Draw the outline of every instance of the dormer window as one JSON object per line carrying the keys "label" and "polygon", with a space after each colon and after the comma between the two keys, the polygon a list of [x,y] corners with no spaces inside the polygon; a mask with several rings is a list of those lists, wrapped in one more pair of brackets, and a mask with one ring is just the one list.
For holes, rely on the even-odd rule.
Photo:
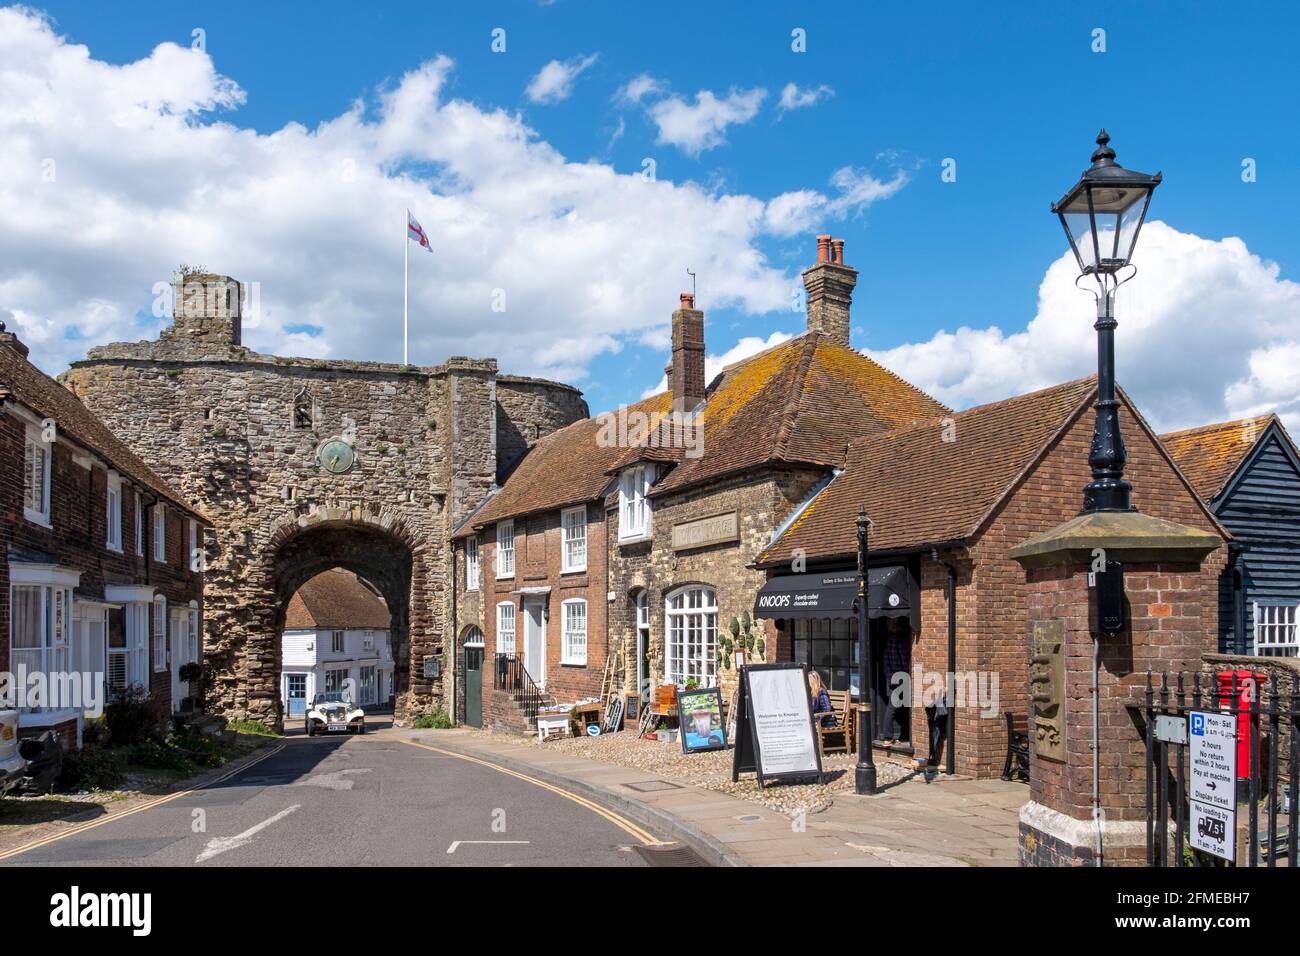
{"label": "dormer window", "polygon": [[647,495],[650,486],[654,480],[654,466],[644,464],[629,468],[622,472],[619,479],[619,540],[626,540],[646,537],[651,533],[651,510]]}

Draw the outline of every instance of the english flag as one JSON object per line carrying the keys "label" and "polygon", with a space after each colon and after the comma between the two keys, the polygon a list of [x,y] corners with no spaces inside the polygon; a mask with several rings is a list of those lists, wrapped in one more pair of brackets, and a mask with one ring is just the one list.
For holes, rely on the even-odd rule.
{"label": "english flag", "polygon": [[422,247],[428,251],[432,252],[431,245],[424,229],[414,218],[408,211],[408,239],[416,241]]}

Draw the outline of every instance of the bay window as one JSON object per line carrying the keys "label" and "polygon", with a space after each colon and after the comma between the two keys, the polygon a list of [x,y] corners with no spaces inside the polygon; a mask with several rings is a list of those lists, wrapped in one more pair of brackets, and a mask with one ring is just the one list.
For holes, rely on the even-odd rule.
{"label": "bay window", "polygon": [[587,602],[582,599],[570,599],[562,602],[563,640],[563,656],[562,663],[573,665],[585,665],[587,661]]}
{"label": "bay window", "polygon": [[622,471],[619,481],[619,540],[625,540],[647,536],[651,531],[650,513],[650,504],[647,497],[649,488],[654,479],[654,469],[652,465],[639,465]]}
{"label": "bay window", "polygon": [[509,578],[515,576],[515,539],[513,521],[507,520],[497,524],[496,529],[497,550],[496,567],[496,578]]}
{"label": "bay window", "polygon": [[29,686],[21,675],[44,674],[45,696],[36,696],[18,701],[22,710],[30,712],[62,706],[68,706],[68,702],[53,700],[50,691],[66,686],[63,679],[69,671],[71,662],[80,656],[80,648],[69,649],[73,639],[73,590],[79,582],[80,573],[53,565],[12,563],[10,567],[9,616],[9,669],[14,675],[14,690],[22,693]]}
{"label": "bay window", "polygon": [[561,516],[562,540],[562,572],[572,572],[585,571],[587,567],[587,510],[585,506],[564,510]]}
{"label": "bay window", "polygon": [[701,687],[716,687],[717,609],[716,594],[710,587],[690,586],[669,594],[666,603],[666,680],[683,687],[690,681]]}

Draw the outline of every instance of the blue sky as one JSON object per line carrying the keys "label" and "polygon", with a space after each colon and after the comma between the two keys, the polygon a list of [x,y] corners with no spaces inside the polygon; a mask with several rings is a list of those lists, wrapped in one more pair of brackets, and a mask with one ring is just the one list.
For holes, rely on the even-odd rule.
{"label": "blue sky", "polygon": [[[528,308],[511,306],[504,320],[448,300],[456,275],[439,274],[412,309],[413,360],[424,364],[500,342],[504,369],[573,378],[597,411],[636,399],[659,380],[674,276],[696,269],[710,355],[734,357],[804,325],[774,290],[811,261],[815,231],[845,237],[847,262],[859,269],[853,342],[956,406],[972,404],[1090,370],[1088,299],[1062,299],[1054,289],[1065,240],[1048,207],[1086,166],[1098,126],[1107,126],[1122,164],[1166,175],[1150,213],[1172,231],[1135,283],[1134,350],[1125,355],[1125,315],[1120,314],[1120,379],[1162,425],[1182,425],[1271,406],[1290,410],[1300,383],[1268,377],[1300,343],[1294,210],[1300,207],[1300,134],[1294,121],[1296,14],[1290,5],[1197,3],[1002,4],[996,17],[987,4],[842,4],[793,9],[777,4],[606,4],[561,0],[553,3],[449,4],[130,4],[44,3],[50,30],[65,44],[85,44],[93,60],[120,66],[147,60],[164,41],[189,49],[194,28],[202,28],[211,69],[240,88],[242,100],[191,111],[191,125],[224,124],[269,138],[291,123],[315,132],[362,101],[362,120],[382,124],[383,94],[441,55],[455,64],[439,74],[437,103],[464,102],[480,125],[504,114],[569,161],[634,176],[651,157],[659,181],[695,185],[706,198],[751,197],[761,203],[806,189],[834,200],[837,170],[902,187],[875,201],[820,206],[799,230],[755,228],[733,238],[723,227],[709,242],[734,243],[763,264],[743,289],[731,274],[743,257],[712,258],[684,241],[680,264],[662,252],[697,224],[660,211],[643,232],[655,245],[656,279],[643,288],[621,275],[600,280],[639,293],[625,317],[576,322],[569,361],[531,342],[513,354],[509,346],[566,305],[565,291],[592,281],[592,262],[576,252],[547,266],[553,291],[528,281]],[[398,361],[401,341],[390,334],[391,300],[371,315],[359,295],[294,315],[293,296],[283,296],[256,347]],[[384,155],[383,172],[403,180],[391,203],[405,193],[445,262],[445,247],[475,242],[474,202],[442,210],[430,196],[457,193],[438,156],[421,156],[418,148]],[[117,324],[62,319],[37,295],[0,300],[35,336],[55,325],[77,346],[45,359],[54,368],[95,342],[150,334],[150,293],[118,293]],[[654,104],[698,105],[702,90],[717,98],[754,93],[754,115],[724,126],[711,149],[666,140]],[[1202,324],[1190,343],[1216,364],[1208,323],[1222,336],[1262,315],[1236,362],[1211,371],[1194,396],[1182,379],[1195,354],[1171,364],[1189,321]],[[368,263],[330,261],[368,255],[330,242],[283,250],[318,276],[339,268],[394,275],[400,310],[400,233]],[[161,263],[201,255],[208,267],[231,272],[247,239],[236,217],[194,249],[141,250]],[[536,101],[525,91],[549,62],[584,64],[567,97]],[[232,149],[227,165],[206,156],[212,186],[258,172]],[[343,213],[331,228],[333,192],[312,215],[313,228],[345,235],[355,227]],[[94,172],[100,181],[137,175],[129,139],[122,156]],[[1231,273],[1233,316],[1205,286],[1221,269]],[[781,91],[789,84],[822,94],[804,108],[781,110]],[[639,75],[654,78],[659,90],[634,104],[618,93]],[[593,232],[625,247],[638,226],[607,222]],[[503,236],[515,236],[507,203],[484,213]],[[27,271],[67,269],[67,258],[28,262]],[[511,290],[515,276],[508,270],[482,280]],[[493,28],[506,30],[506,53],[491,50]],[[806,53],[791,50],[794,29],[806,30]],[[1257,181],[1242,182],[1244,159],[1256,161]],[[956,182],[940,180],[945,159],[955,160]],[[373,324],[368,334],[342,328],[350,319]],[[604,214],[636,220],[636,204]],[[267,297],[275,300],[276,270],[267,268]],[[1096,29],[1105,30],[1105,52],[1094,52]],[[1223,247],[1224,237],[1240,237],[1244,249]],[[102,258],[88,272],[112,271]],[[1203,254],[1204,269],[1184,267]]]}

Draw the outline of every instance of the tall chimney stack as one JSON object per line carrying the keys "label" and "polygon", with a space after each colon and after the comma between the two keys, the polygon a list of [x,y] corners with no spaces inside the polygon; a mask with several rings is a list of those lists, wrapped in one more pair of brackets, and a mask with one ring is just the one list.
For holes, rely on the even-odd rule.
{"label": "tall chimney stack", "polygon": [[850,328],[850,313],[852,293],[857,281],[857,271],[845,265],[843,261],[844,239],[834,239],[829,235],[817,235],[817,263],[802,273],[807,296],[807,331],[820,333],[845,346],[849,346]]}
{"label": "tall chimney stack", "polygon": [[682,293],[680,297],[680,307],[672,314],[672,358],[667,370],[674,411],[684,413],[693,411],[705,398],[705,371],[704,318],[703,312],[694,308],[694,294]]}

